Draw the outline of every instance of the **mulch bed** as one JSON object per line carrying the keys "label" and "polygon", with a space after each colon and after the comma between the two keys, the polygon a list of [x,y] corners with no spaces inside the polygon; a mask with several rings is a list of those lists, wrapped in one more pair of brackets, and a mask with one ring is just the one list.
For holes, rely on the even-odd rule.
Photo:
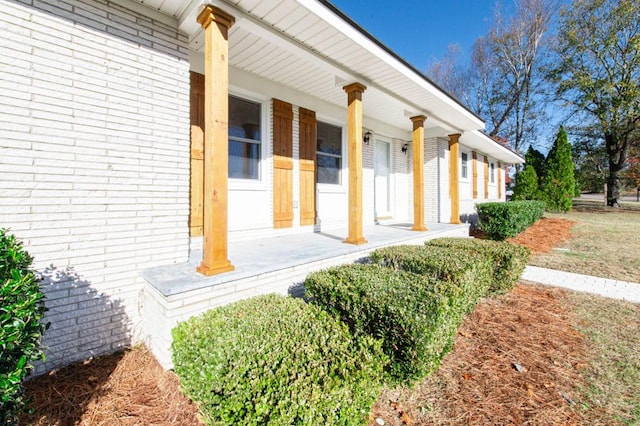
{"label": "mulch bed", "polygon": [[198,409],[190,400],[180,393],[178,376],[171,372],[165,372],[147,348],[137,347],[129,351],[88,360],[36,378],[26,383],[26,395],[34,399],[31,405],[35,414],[22,416],[20,425],[52,425],[61,426],[82,425],[91,426],[176,425],[192,426],[202,424],[197,417]]}
{"label": "mulch bed", "polygon": [[[564,293],[559,290],[520,285],[506,296],[486,300],[466,319],[457,336],[454,350],[448,354],[439,370],[411,390],[403,389],[385,390],[372,409],[371,424],[376,426],[376,419],[383,419],[386,425],[489,425],[506,424],[565,425],[582,424],[582,419],[572,404],[575,386],[579,381],[578,370],[584,367],[584,343],[582,338],[570,325],[560,302]],[[26,384],[26,394],[33,398],[34,414],[21,417],[20,425],[200,425],[197,407],[180,393],[178,378],[171,372],[165,372],[146,348],[138,347],[130,351],[89,360],[33,379]],[[561,219],[542,219],[527,231],[511,241],[531,248],[533,252],[548,251],[570,236],[569,230],[575,223]],[[523,368],[517,371],[515,364]]]}
{"label": "mulch bed", "polygon": [[571,237],[571,229],[577,222],[559,218],[545,218],[543,217],[526,230],[514,237],[507,240],[511,243],[528,247],[532,253],[537,254],[547,253],[564,241]]}
{"label": "mulch bed", "polygon": [[575,405],[576,386],[580,381],[579,370],[587,367],[583,337],[572,327],[561,303],[564,291],[519,284],[509,295],[483,301],[465,320],[458,332],[453,351],[446,356],[438,371],[411,389],[385,390],[372,409],[372,419],[369,425],[376,426],[376,419],[382,419],[386,425],[399,426],[410,425],[584,425],[584,420]]}

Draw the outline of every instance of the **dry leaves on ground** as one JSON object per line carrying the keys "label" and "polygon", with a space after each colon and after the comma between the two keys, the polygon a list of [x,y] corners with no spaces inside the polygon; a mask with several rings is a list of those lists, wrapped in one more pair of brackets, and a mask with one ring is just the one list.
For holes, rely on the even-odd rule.
{"label": "dry leaves on ground", "polygon": [[32,407],[36,410],[32,416],[22,416],[20,424],[29,425],[54,425],[58,426],[85,425],[90,426],[177,425],[192,426],[201,424],[197,418],[198,408],[187,398],[180,393],[178,377],[171,372],[165,372],[147,348],[137,347],[127,352],[93,359],[39,377],[26,383],[26,395],[33,398]]}

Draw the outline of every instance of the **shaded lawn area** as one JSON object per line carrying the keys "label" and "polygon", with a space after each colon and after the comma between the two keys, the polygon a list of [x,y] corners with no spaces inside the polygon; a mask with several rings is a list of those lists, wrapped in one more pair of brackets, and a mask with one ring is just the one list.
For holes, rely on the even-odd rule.
{"label": "shaded lawn area", "polygon": [[614,209],[596,209],[587,211],[575,211],[565,214],[545,214],[545,217],[556,219],[560,218],[578,222],[571,230],[571,238],[558,245],[562,250],[553,250],[549,253],[535,254],[531,257],[529,264],[542,267],[632,282],[640,283],[640,210],[635,211],[631,210],[622,211]]}
{"label": "shaded lawn area", "polygon": [[[507,295],[482,300],[473,313],[466,318],[457,335],[454,349],[445,358],[439,370],[411,388],[385,389],[371,411],[370,424],[377,425],[376,419],[383,419],[386,425],[486,425],[509,424],[554,425],[640,425],[640,305],[522,283]],[[197,408],[180,393],[178,379],[173,373],[164,371],[144,346],[130,351],[77,364],[54,373],[39,377],[27,383],[27,395],[34,397],[35,414],[21,418],[21,425],[198,425]],[[539,251],[549,250],[567,238],[583,239],[576,247],[588,240],[598,252],[594,257],[609,256],[615,261],[615,253],[623,250],[637,262],[640,226],[631,232],[617,231],[617,252],[612,241],[599,241],[594,232],[621,227],[625,221],[640,219],[640,213],[628,219],[623,212],[600,214],[578,212],[544,219],[513,241]],[[558,269],[569,270],[571,257],[556,257]],[[559,253],[534,255],[534,263],[545,256],[552,258]],[[569,239],[562,246],[575,243]]]}

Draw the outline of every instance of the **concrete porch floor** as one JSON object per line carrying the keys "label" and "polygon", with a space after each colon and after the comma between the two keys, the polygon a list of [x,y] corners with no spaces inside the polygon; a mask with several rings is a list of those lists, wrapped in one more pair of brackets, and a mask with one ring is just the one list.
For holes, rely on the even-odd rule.
{"label": "concrete porch floor", "polygon": [[205,276],[195,272],[202,259],[202,249],[192,250],[187,263],[149,269],[142,272],[143,278],[164,296],[171,296],[209,286],[241,280],[251,277],[259,276],[272,272],[301,267],[332,258],[338,258],[349,255],[367,256],[369,252],[377,248],[398,244],[419,244],[426,240],[451,235],[468,236],[468,225],[456,225],[436,223],[427,224],[428,231],[424,232],[411,231],[411,224],[400,223],[393,224],[365,226],[363,233],[368,242],[362,245],[345,244],[343,241],[348,233],[346,229],[337,229],[321,232],[303,233],[245,241],[229,242],[229,258],[236,270],[213,276]]}
{"label": "concrete porch floor", "polygon": [[442,237],[468,237],[468,225],[435,224],[427,224],[428,232],[413,232],[410,224],[385,224],[365,227],[363,234],[369,243],[356,246],[342,243],[347,233],[345,228],[322,232],[294,234],[269,238],[233,242],[229,243],[229,259],[235,267],[235,271],[213,276],[203,276],[195,271],[202,258],[202,250],[193,250],[188,262],[145,270],[141,274],[146,281],[140,302],[140,308],[147,345],[164,368],[171,368],[171,331],[177,323],[215,307],[231,303],[251,297],[269,293],[300,295],[304,291],[301,284],[309,273],[340,264],[351,263],[367,256],[373,249],[398,244],[422,244],[426,240]]}

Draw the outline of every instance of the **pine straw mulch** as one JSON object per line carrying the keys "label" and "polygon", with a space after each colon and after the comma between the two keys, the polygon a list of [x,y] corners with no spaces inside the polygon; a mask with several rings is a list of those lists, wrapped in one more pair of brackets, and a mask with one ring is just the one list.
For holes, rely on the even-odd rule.
{"label": "pine straw mulch", "polygon": [[372,409],[372,420],[370,425],[375,426],[379,417],[387,426],[424,425],[575,425],[587,424],[576,406],[577,387],[582,381],[578,371],[587,367],[584,337],[572,327],[562,301],[565,291],[528,285],[519,285],[507,295],[483,300],[465,320],[458,332],[453,351],[446,356],[438,370],[412,389],[405,388],[385,390]]}
{"label": "pine straw mulch", "polygon": [[201,424],[197,416],[198,408],[180,392],[179,380],[174,373],[164,371],[148,349],[140,346],[122,353],[87,360],[36,378],[26,383],[26,395],[33,398],[31,406],[35,411],[33,415],[20,418],[20,425],[43,425],[69,426],[73,425],[100,426],[166,425],[191,426]]}
{"label": "pine straw mulch", "polygon": [[560,218],[547,218],[543,217],[527,229],[516,236],[508,239],[509,243],[525,246],[529,248],[533,254],[547,253],[564,241],[571,238],[571,228],[578,222]]}
{"label": "pine straw mulch", "polygon": [[[512,424],[520,425],[583,424],[583,420],[572,404],[576,385],[580,382],[578,371],[585,364],[583,339],[570,325],[561,302],[564,294],[561,290],[519,285],[508,295],[484,300],[466,320],[459,331],[453,351],[447,355],[438,371],[412,389],[385,390],[372,409],[372,425],[379,418],[384,420],[386,425],[489,425]],[[145,347],[137,347],[126,352],[93,359],[36,378],[26,383],[26,394],[33,398],[34,414],[20,418],[20,425],[105,425],[200,425],[197,407],[180,393],[178,378],[171,372],[165,372]],[[518,236],[512,242],[528,246],[535,252],[553,247],[568,237],[573,222],[561,219],[543,219],[528,230],[527,236]],[[517,371],[515,363],[522,367],[522,372]]]}

